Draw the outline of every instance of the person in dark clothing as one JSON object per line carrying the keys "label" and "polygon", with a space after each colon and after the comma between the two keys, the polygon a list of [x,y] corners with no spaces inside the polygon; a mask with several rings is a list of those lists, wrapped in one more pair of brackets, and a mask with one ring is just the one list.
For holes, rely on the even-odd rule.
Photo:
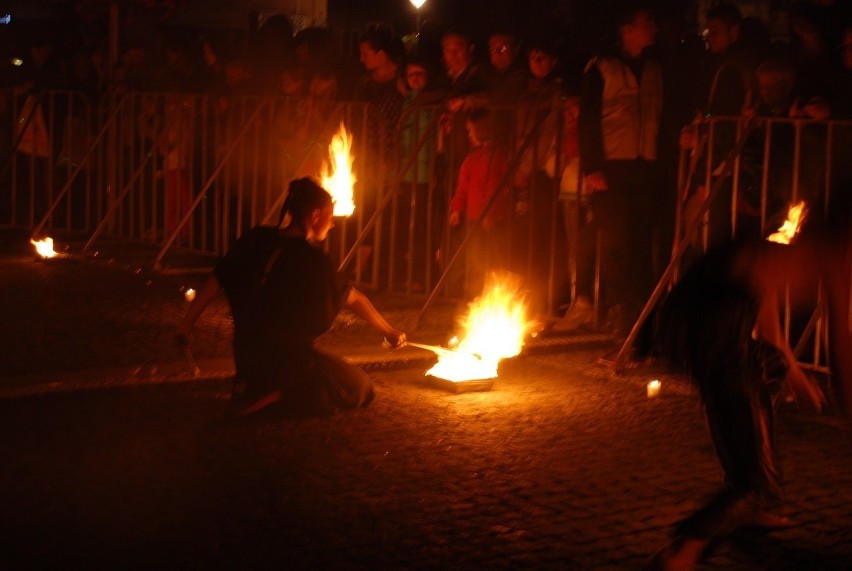
{"label": "person in dark clothing", "polygon": [[850,335],[848,319],[849,301],[848,222],[843,232],[811,232],[786,245],[764,240],[742,240],[718,247],[693,264],[659,309],[656,340],[659,353],[692,377],[700,392],[710,435],[725,476],[725,487],[709,502],[677,525],[673,542],[654,557],[656,568],[681,570],[694,569],[707,545],[745,527],[772,529],[789,526],[789,519],[770,511],[780,494],[779,473],[774,447],[774,404],[784,389],[800,403],[821,412],[826,400],[819,386],[805,376],[781,330],[779,314],[780,298],[788,285],[793,306],[808,299],[814,276],[820,275],[826,287],[827,313],[832,325],[830,345],[832,382],[839,391],[838,404],[848,415],[849,357]]}
{"label": "person in dark clothing", "polygon": [[581,165],[593,215],[600,225],[602,245],[601,267],[603,286],[603,303],[608,309],[609,328],[616,337],[625,336],[653,286],[652,242],[653,222],[658,199],[657,160],[658,137],[663,101],[662,71],[658,63],[646,55],[646,49],[654,44],[657,28],[651,12],[645,8],[629,8],[620,13],[617,23],[619,42],[613,51],[598,55],[587,64],[583,77],[578,128]]}
{"label": "person in dark clothing", "polygon": [[300,178],[290,183],[279,227],[255,227],[238,240],[217,266],[194,300],[178,329],[178,342],[186,343],[197,319],[221,288],[226,293],[234,320],[234,353],[236,369],[234,400],[240,414],[252,413],[280,401],[296,413],[319,413],[365,406],[373,399],[373,383],[363,371],[315,348],[314,340],[329,329],[341,306],[350,309],[384,335],[389,345],[398,347],[405,343],[405,334],[390,326],[364,295],[341,278],[326,255],[316,245],[324,240],[333,225],[333,206],[331,196],[311,178]]}
{"label": "person in dark clothing", "polygon": [[488,51],[489,65],[483,72],[486,89],[482,107],[492,104],[501,105],[511,105],[516,103],[520,98],[527,84],[528,72],[524,65],[518,38],[511,32],[498,30],[491,33],[488,39]]}
{"label": "person in dark clothing", "polygon": [[[405,99],[398,86],[402,80],[404,51],[402,41],[386,29],[373,29],[361,36],[359,44],[360,60],[366,72],[355,87],[353,99],[367,104],[367,126],[366,137],[367,149],[365,171],[377,173],[392,173],[398,164],[400,147],[399,130]],[[387,244],[392,240],[391,227],[391,216],[387,215],[382,217],[371,237],[361,247],[361,258],[378,264],[378,277],[381,288],[388,285],[390,270],[387,256],[382,250],[382,245]],[[398,190],[390,187],[391,181],[384,177],[382,183],[363,195],[360,207],[362,219],[367,220],[374,214],[386,193]]]}
{"label": "person in dark clothing", "polygon": [[369,104],[369,120],[370,128],[368,134],[370,148],[388,159],[396,156],[397,132],[404,102],[404,98],[398,87],[403,71],[402,61],[404,56],[404,49],[400,40],[384,29],[375,29],[364,34],[359,41],[360,60],[365,69],[365,73],[355,87],[353,97],[354,101],[362,101]]}
{"label": "person in dark clothing", "polygon": [[[756,97],[754,72],[757,56],[742,38],[743,19],[739,10],[733,3],[721,2],[708,10],[706,14],[707,27],[705,33],[707,51],[699,63],[694,81],[696,89],[691,102],[695,115],[691,123],[681,130],[680,147],[690,152],[691,185],[684,192],[687,227],[695,223],[695,214],[709,194],[708,171],[713,172],[737,143],[739,128],[736,118],[753,109]],[[733,230],[730,222],[733,184],[727,179],[712,205],[709,215],[708,242],[714,245],[730,240]],[[710,136],[711,127],[707,120],[712,121],[712,140]],[[708,157],[713,163],[708,166]]]}
{"label": "person in dark clothing", "polygon": [[756,58],[743,44],[741,37],[742,18],[738,8],[731,4],[723,2],[710,9],[706,14],[707,24],[706,39],[708,50],[705,59],[699,67],[698,85],[701,92],[696,94],[695,105],[708,114],[719,116],[737,116],[752,105],[755,90],[753,76]]}
{"label": "person in dark clothing", "polygon": [[447,107],[450,112],[466,111],[476,106],[477,100],[469,97],[485,94],[487,87],[486,76],[481,65],[474,60],[474,44],[469,33],[460,29],[456,28],[446,31],[442,38],[442,56],[449,84],[446,95]]}

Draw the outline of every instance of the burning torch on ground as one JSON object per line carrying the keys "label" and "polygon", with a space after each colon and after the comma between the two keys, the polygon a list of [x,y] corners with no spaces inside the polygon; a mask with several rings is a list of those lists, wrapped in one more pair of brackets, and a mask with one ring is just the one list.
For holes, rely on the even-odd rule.
{"label": "burning torch on ground", "polygon": [[30,243],[35,247],[37,257],[37,261],[44,261],[53,260],[55,261],[62,260],[67,262],[73,259],[70,254],[58,252],[54,250],[54,241],[51,237],[47,237],[40,240],[30,239]]}
{"label": "burning torch on ground", "polygon": [[435,379],[455,392],[460,392],[466,383],[472,383],[476,390],[490,390],[494,378],[498,377],[498,365],[501,360],[518,355],[523,347],[525,338],[534,328],[534,322],[528,318],[528,305],[519,278],[510,274],[491,274],[487,277],[483,293],[471,302],[467,314],[460,323],[463,330],[461,338],[451,342],[449,349],[419,344],[411,344],[434,352],[438,355],[438,362],[426,372],[426,376]]}

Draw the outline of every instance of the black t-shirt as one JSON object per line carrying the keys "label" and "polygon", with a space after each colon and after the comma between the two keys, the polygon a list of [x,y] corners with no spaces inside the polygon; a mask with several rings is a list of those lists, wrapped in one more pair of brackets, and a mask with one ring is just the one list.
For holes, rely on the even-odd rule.
{"label": "black t-shirt", "polygon": [[261,363],[277,366],[285,366],[302,357],[316,338],[330,327],[349,291],[349,284],[340,278],[327,255],[301,237],[286,237],[275,227],[255,227],[239,239],[215,268],[214,273],[229,299],[234,321],[235,356],[238,372],[248,358],[254,365]]}

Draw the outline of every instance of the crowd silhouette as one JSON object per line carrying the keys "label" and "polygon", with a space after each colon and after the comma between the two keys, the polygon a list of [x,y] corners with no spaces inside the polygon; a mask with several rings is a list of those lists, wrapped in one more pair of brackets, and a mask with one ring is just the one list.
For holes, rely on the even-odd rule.
{"label": "crowd silhouette", "polygon": [[[592,298],[598,295],[600,322],[623,336],[665,265],[676,229],[672,214],[678,200],[686,203],[686,223],[708,194],[706,162],[696,157],[688,188],[678,188],[678,160],[682,153],[720,158],[737,143],[736,126],[718,126],[709,149],[705,145],[708,117],[805,118],[818,121],[852,119],[852,18],[842,2],[794,2],[784,13],[789,25],[782,35],[754,16],[744,17],[734,4],[719,3],[690,22],[674,22],[669,14],[623,1],[595,28],[609,30],[598,42],[583,42],[570,32],[548,33],[553,23],[531,29],[502,23],[426,22],[418,34],[403,35],[381,25],[356,31],[348,44],[340,30],[329,27],[297,28],[285,15],[270,17],[255,31],[160,27],[152,35],[127,29],[116,67],[108,70],[106,38],[89,27],[61,34],[51,24],[40,25],[17,46],[7,45],[4,106],[33,116],[25,129],[6,124],[3,142],[31,161],[33,194],[49,169],[36,167],[49,155],[76,161],[95,127],[60,101],[34,99],[50,89],[80,92],[95,109],[127,94],[166,94],[157,119],[141,105],[139,120],[155,140],[168,209],[160,235],[175,232],[194,191],[184,136],[200,121],[190,94],[212,98],[224,121],[236,130],[245,118],[238,103],[246,97],[274,97],[286,101],[269,120],[273,128],[252,143],[255,155],[273,147],[283,169],[252,174],[281,189],[291,177],[317,175],[333,128],[327,120],[339,102],[367,103],[367,169],[385,173],[399,167],[424,135],[429,138],[394,189],[391,178],[365,196],[365,212],[374,212],[385,192],[396,192],[394,223],[384,220],[379,231],[402,252],[395,260],[379,260],[378,287],[401,285],[412,293],[429,291],[476,216],[459,219],[450,199],[459,192],[462,165],[482,150],[471,145],[470,122],[487,109],[489,147],[507,151],[489,155],[503,162],[489,192],[507,195],[494,203],[511,214],[485,215],[483,223],[504,230],[507,245],[499,263],[528,276],[537,312],[564,330],[593,325]],[[771,134],[774,155],[769,172],[763,170],[765,135],[755,134],[744,144],[741,179],[736,186],[731,179],[710,212],[716,221],[710,243],[744,232],[758,233],[785,207],[791,190],[783,182],[792,163],[792,135],[779,128]],[[802,145],[803,168],[811,189],[824,181],[818,156],[825,134],[809,133]],[[831,184],[838,189],[850,178],[847,166],[835,163]],[[32,211],[43,212],[50,197],[35,196]],[[777,180],[762,199],[760,178]],[[595,263],[600,263],[601,291],[594,293]],[[42,133],[47,119],[66,133]],[[225,172],[235,186],[249,174]],[[7,63],[25,47],[19,67]],[[640,148],[627,149],[633,136],[641,136]],[[639,106],[623,106],[635,94]],[[602,241],[600,261],[596,257],[598,235]],[[492,264],[472,263],[478,272]]]}

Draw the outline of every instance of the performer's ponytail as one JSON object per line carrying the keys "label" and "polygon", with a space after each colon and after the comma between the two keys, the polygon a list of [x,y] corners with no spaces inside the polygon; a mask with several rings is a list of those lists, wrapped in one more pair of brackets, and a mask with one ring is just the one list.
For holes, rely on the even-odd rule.
{"label": "performer's ponytail", "polygon": [[295,220],[299,223],[314,210],[325,208],[333,204],[331,195],[313,179],[308,177],[291,180],[288,189],[288,193],[283,205],[279,220],[279,227],[283,222],[285,217],[289,215],[291,223]]}

